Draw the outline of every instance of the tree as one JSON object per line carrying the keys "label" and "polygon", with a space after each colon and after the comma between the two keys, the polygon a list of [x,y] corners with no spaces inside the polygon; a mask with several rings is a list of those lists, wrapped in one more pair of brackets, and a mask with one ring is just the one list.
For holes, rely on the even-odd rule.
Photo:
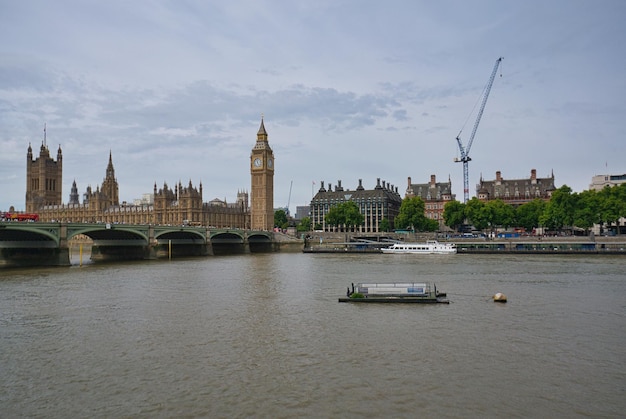
{"label": "tree", "polygon": [[458,230],[465,220],[465,204],[459,202],[455,200],[456,201],[451,201],[445,204],[444,209],[443,216],[444,220],[444,224],[454,230]]}
{"label": "tree", "polygon": [[483,230],[487,228],[490,224],[490,219],[488,211],[485,210],[485,203],[474,197],[465,204],[465,213],[468,220],[472,223],[475,228],[479,230]]}
{"label": "tree", "polygon": [[274,226],[279,228],[284,229],[288,227],[288,221],[286,213],[283,209],[280,209],[274,212]]}
{"label": "tree", "polygon": [[572,226],[573,224],[574,201],[572,195],[572,190],[567,185],[563,185],[558,189],[554,191],[550,200],[548,203],[544,212],[540,218],[540,223],[549,229],[561,231],[564,226]]}
{"label": "tree", "polygon": [[527,231],[531,231],[540,226],[539,220],[546,207],[546,202],[536,197],[533,201],[523,204],[516,209],[515,213],[516,225],[523,228]]}
{"label": "tree", "polygon": [[418,231],[435,231],[438,229],[438,225],[437,221],[429,219],[424,215],[425,209],[425,202],[419,197],[414,197],[410,198],[405,198],[402,202],[399,212],[394,221],[395,227],[399,229],[412,228]]}
{"label": "tree", "polygon": [[506,229],[513,225],[515,216],[515,212],[512,206],[503,202],[501,199],[496,199],[487,202],[484,208],[488,222],[488,223],[492,228],[501,227]]}
{"label": "tree", "polygon": [[626,191],[625,183],[619,186],[611,187],[608,186],[599,192],[600,200],[601,222],[609,224],[618,222],[619,218],[626,216]]}
{"label": "tree", "polygon": [[379,230],[384,232],[388,232],[390,229],[390,223],[388,219],[387,218],[383,218],[380,223],[379,226]]}
{"label": "tree", "polygon": [[329,209],[329,210],[325,217],[326,224],[337,227],[342,230],[344,226],[349,231],[352,227],[362,225],[364,221],[364,217],[360,212],[358,206],[352,201],[347,201],[336,205]]}
{"label": "tree", "polygon": [[311,221],[310,217],[304,217],[297,226],[296,229],[299,232],[311,231]]}
{"label": "tree", "polygon": [[594,190],[587,190],[578,194],[574,194],[574,198],[575,208],[573,218],[573,225],[583,229],[587,232],[595,224],[602,224],[600,205],[600,195]]}

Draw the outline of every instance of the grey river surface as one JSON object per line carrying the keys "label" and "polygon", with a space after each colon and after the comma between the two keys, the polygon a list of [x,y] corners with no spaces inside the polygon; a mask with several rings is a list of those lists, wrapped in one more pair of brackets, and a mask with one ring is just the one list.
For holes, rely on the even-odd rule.
{"label": "grey river surface", "polygon": [[[626,409],[626,259],[622,256],[493,255],[455,255],[451,256],[272,253],[61,268],[0,271],[0,416],[7,418],[136,418],[205,417],[209,418],[384,417],[624,417]],[[338,304],[350,282],[414,281],[432,282],[449,295],[450,305]],[[510,302],[498,305],[489,298],[498,291],[506,294]]]}

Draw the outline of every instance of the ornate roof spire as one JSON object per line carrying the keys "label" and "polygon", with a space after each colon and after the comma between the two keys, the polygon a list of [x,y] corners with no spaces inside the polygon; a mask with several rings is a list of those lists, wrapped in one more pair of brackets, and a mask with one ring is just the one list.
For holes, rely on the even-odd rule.
{"label": "ornate roof spire", "polygon": [[110,153],[109,160],[106,172],[106,177],[109,178],[113,179],[115,178],[114,169],[112,161],[112,153],[110,149]]}
{"label": "ornate roof spire", "polygon": [[264,125],[264,119],[263,115],[262,115],[260,127],[257,134],[257,139],[256,144],[254,148],[260,150],[265,149],[271,152],[271,149],[269,145],[268,139],[268,135]]}
{"label": "ornate roof spire", "polygon": [[267,135],[267,131],[265,131],[265,125],[263,122],[264,116],[265,115],[261,114],[261,126],[259,129],[259,133],[258,131],[257,135]]}
{"label": "ornate roof spire", "polygon": [[265,139],[267,139],[267,134],[266,130],[264,126],[264,116],[265,115],[261,114],[261,123],[257,136],[265,136]]}

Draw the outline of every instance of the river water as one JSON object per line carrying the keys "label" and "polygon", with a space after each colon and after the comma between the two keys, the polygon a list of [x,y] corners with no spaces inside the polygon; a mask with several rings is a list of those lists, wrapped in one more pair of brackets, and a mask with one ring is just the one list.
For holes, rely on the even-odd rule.
{"label": "river water", "polygon": [[[626,260],[623,256],[461,255],[445,256],[273,253],[192,259],[0,271],[0,417],[82,418],[257,417],[285,418],[306,417],[623,417],[626,407]],[[435,283],[438,289],[448,293],[449,305],[338,304],[350,282],[414,281]],[[498,305],[489,298],[498,291],[506,294],[510,302]]]}

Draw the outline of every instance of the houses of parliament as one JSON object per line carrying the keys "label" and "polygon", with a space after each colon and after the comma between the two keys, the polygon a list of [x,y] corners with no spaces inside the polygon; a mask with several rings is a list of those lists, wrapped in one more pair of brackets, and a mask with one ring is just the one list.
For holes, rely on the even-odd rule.
{"label": "houses of parliament", "polygon": [[74,180],[67,205],[62,203],[62,151],[60,145],[57,151],[56,162],[50,155],[45,136],[39,151],[39,156],[33,160],[33,151],[30,143],[27,152],[27,165],[26,212],[38,214],[40,221],[49,222],[152,224],[169,225],[194,225],[218,228],[233,228],[263,230],[271,230],[273,226],[273,193],[274,155],[268,141],[268,136],[262,119],[250,157],[251,190],[251,199],[250,206],[248,192],[238,191],[235,203],[229,203],[216,199],[209,202],[203,202],[203,188],[202,183],[195,187],[190,180],[186,186],[180,182],[172,188],[165,183],[160,189],[155,182],[151,198],[133,204],[119,203],[119,185],[116,177],[111,151],[102,184],[93,189],[89,186],[84,193],[82,203]]}

